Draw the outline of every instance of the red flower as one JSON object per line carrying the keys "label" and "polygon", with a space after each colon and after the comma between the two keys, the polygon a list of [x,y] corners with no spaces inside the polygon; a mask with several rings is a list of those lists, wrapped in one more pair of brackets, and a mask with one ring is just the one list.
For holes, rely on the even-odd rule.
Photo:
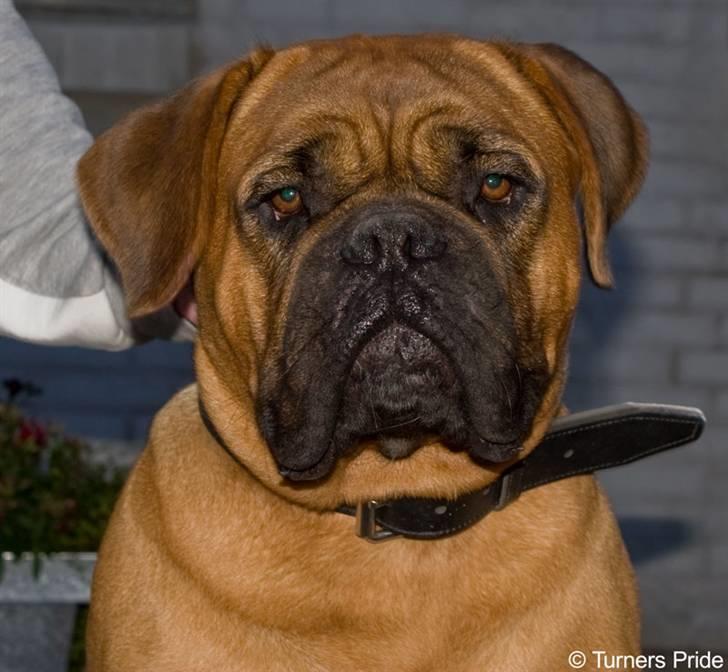
{"label": "red flower", "polygon": [[31,420],[24,420],[18,430],[18,436],[21,441],[31,440],[39,446],[45,446],[47,439],[47,431],[43,426]]}

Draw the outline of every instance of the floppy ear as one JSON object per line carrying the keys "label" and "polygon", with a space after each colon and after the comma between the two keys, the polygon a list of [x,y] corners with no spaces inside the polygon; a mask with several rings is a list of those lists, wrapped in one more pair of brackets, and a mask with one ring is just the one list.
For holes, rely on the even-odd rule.
{"label": "floppy ear", "polygon": [[119,269],[130,317],[138,317],[152,312],[171,302],[187,281],[203,251],[215,195],[218,158],[231,110],[246,85],[272,56],[269,50],[259,50],[248,58],[192,83],[170,98],[135,112],[101,136],[80,160],[77,173],[82,202],[94,232]]}
{"label": "floppy ear", "polygon": [[515,49],[541,68],[527,68],[540,85],[571,135],[581,162],[580,192],[585,227],[587,256],[592,277],[595,283],[602,287],[612,287],[612,276],[607,255],[606,237],[612,224],[619,218],[638,192],[646,172],[648,153],[648,138],[646,129],[640,118],[627,104],[617,89],[607,77],[569,50],[554,44],[515,45]]}

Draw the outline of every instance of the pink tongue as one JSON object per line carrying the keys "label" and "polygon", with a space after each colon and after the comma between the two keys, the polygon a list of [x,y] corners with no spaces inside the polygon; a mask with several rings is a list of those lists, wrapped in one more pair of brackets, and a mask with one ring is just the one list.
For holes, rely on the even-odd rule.
{"label": "pink tongue", "polygon": [[197,326],[197,305],[195,299],[191,280],[180,292],[173,301],[173,307],[179,315],[193,324]]}

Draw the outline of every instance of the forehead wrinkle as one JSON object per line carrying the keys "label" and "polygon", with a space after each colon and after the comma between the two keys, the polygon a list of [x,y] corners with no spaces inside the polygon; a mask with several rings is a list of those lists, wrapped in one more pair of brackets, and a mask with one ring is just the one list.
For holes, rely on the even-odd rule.
{"label": "forehead wrinkle", "polygon": [[[436,135],[452,136],[452,147],[457,146],[458,135],[466,138],[474,144],[477,151],[481,153],[495,152],[507,152],[521,156],[537,175],[541,174],[540,167],[535,164],[528,147],[519,137],[515,137],[503,129],[500,119],[492,123],[473,113],[467,102],[459,103],[448,102],[436,105],[427,112],[412,118],[404,149],[409,171],[423,188],[425,182],[432,181],[436,174],[447,180],[452,161],[458,158],[448,151],[446,156],[441,156],[443,147],[434,142]],[[427,179],[423,181],[422,164],[430,166],[431,170],[426,173]]]}
{"label": "forehead wrinkle", "polygon": [[[421,113],[412,122],[405,112],[421,110],[423,101],[434,104],[434,96],[464,101],[460,104],[473,111],[473,117],[485,125],[488,118],[525,144],[533,156],[535,148],[542,144],[543,126],[554,117],[535,93],[533,86],[500,49],[494,46],[469,40],[459,40],[437,42],[438,49],[412,43],[385,50],[368,42],[355,49],[335,47],[322,66],[318,64],[323,51],[309,47],[299,47],[279,52],[243,96],[236,107],[231,126],[240,131],[245,119],[256,118],[256,129],[242,129],[251,142],[239,143],[239,150],[262,154],[281,125],[289,127],[297,121],[291,117],[290,101],[294,100],[310,110],[313,101],[320,110],[341,109],[330,119],[346,128],[360,164],[368,157],[370,166],[382,162],[389,173],[396,167],[405,170],[409,167],[408,149],[414,136],[410,123],[422,128]],[[358,124],[345,117],[353,102],[362,108],[367,105],[369,112],[358,116]],[[525,115],[538,117],[540,126],[513,123]],[[463,85],[463,72],[469,75],[470,85]],[[407,130],[405,134],[398,132],[401,127]],[[259,118],[267,120],[261,126]]]}
{"label": "forehead wrinkle", "polygon": [[[361,170],[366,163],[366,151],[364,147],[363,131],[362,124],[354,117],[348,116],[341,112],[331,112],[318,110],[301,118],[295,117],[291,119],[290,126],[294,129],[315,127],[302,146],[325,147],[331,140],[331,144],[337,144],[343,141],[349,144],[346,150],[352,150],[354,155],[349,151],[338,157],[342,162],[356,162]],[[283,133],[289,132],[287,128]]]}
{"label": "forehead wrinkle", "polygon": [[[509,153],[523,158],[535,174],[541,174],[540,167],[534,158],[528,146],[521,137],[515,137],[492,124],[485,124],[476,119],[464,118],[458,121],[449,121],[436,127],[433,132],[443,132],[465,138],[474,145],[477,154],[502,153]],[[423,132],[427,132],[428,128],[423,128]]]}
{"label": "forehead wrinkle", "polygon": [[[532,117],[538,117],[538,133],[526,135],[533,126],[526,124],[520,125],[519,134],[532,150],[538,144],[537,139],[544,136],[544,131],[553,133],[563,140],[564,136],[562,124],[550,105],[546,104],[544,97],[539,89],[502,50],[498,43],[486,43],[464,40],[454,45],[458,52],[468,57],[465,60],[481,68],[480,77],[488,76],[489,82],[509,94],[501,96],[503,104],[507,107],[507,116],[514,118],[522,118],[525,113]],[[504,73],[500,76],[494,77],[492,72]]]}
{"label": "forehead wrinkle", "polygon": [[555,107],[555,105],[540,85],[534,82],[530,75],[527,72],[522,61],[518,59],[515,55],[509,56],[506,45],[499,47],[503,50],[504,56],[510,63],[523,80],[529,85],[530,90],[534,92],[543,105],[550,112],[552,120],[557,123],[565,138],[570,139],[571,133],[561,116]]}
{"label": "forehead wrinkle", "polygon": [[[361,124],[354,119],[342,113],[325,112],[317,113],[308,119],[316,119],[316,124],[328,129],[319,136],[319,140],[323,140],[327,138],[333,138],[335,141],[343,138],[349,138],[353,140],[353,147],[356,152],[356,159],[361,166],[366,163],[365,157],[366,155]],[[345,129],[345,133],[337,134],[331,127],[338,127]],[[306,127],[306,121],[304,121],[302,126]],[[349,156],[340,158],[348,160]]]}
{"label": "forehead wrinkle", "polygon": [[[420,45],[412,40],[396,43],[394,48],[385,48],[381,41],[368,39],[355,43],[355,48],[343,50],[335,42],[333,56],[329,55],[325,64],[317,67],[318,57],[325,56],[325,49],[312,48],[305,59],[298,58],[294,63],[287,61],[284,76],[286,82],[285,93],[289,99],[320,102],[326,99],[329,105],[345,109],[356,99],[364,100],[371,110],[372,129],[378,137],[378,147],[373,143],[367,143],[375,159],[384,159],[385,169],[391,170],[398,159],[394,154],[402,145],[401,135],[397,131],[401,120],[407,121],[401,110],[431,95],[433,80],[442,81],[451,95],[458,95],[457,84],[442,68],[447,66],[449,58],[439,66],[430,61],[444,58],[431,44]],[[285,124],[289,113],[277,91],[269,89],[270,96],[265,99],[271,109],[266,116]],[[354,129],[358,154],[364,155],[364,142]],[[312,89],[317,89],[316,98],[312,98]],[[445,43],[441,40],[437,40],[437,47]],[[323,43],[325,48],[330,48],[330,43]]]}
{"label": "forehead wrinkle", "polygon": [[[431,60],[422,55],[414,53],[409,58],[423,68],[426,72],[447,85],[456,89],[458,88],[458,83],[442,66],[442,62]],[[429,54],[427,55],[431,57],[433,55]]]}
{"label": "forehead wrinkle", "polygon": [[380,118],[381,106],[377,106],[372,100],[367,100],[369,115],[372,122],[372,128],[378,140],[379,157],[386,163],[389,158],[385,149],[388,145],[388,131],[387,129],[388,123]]}
{"label": "forehead wrinkle", "polygon": [[387,144],[388,159],[387,164],[387,171],[391,177],[409,179],[408,173],[412,166],[413,142],[420,128],[434,117],[444,116],[457,110],[457,104],[447,101],[440,101],[431,96],[424,96],[413,100],[403,100],[391,101],[389,107],[385,110],[388,115]]}
{"label": "forehead wrinkle", "polygon": [[[238,198],[244,198],[255,179],[267,173],[295,171],[301,155],[308,153],[319,166],[324,164],[320,157],[316,158],[316,150],[325,147],[330,143],[337,145],[343,142],[347,144],[347,152],[337,153],[338,162],[333,163],[334,167],[347,168],[336,177],[342,178],[356,174],[366,179],[367,167],[365,144],[362,137],[363,131],[360,123],[340,113],[318,111],[291,118],[285,128],[280,129],[277,133],[268,136],[265,143],[257,152],[258,158],[249,166],[245,168],[245,177],[238,187]],[[309,128],[306,136],[296,135],[295,131],[302,128]]]}
{"label": "forehead wrinkle", "polygon": [[287,80],[290,73],[309,60],[311,53],[310,47],[302,45],[275,52],[268,62],[248,85],[235,102],[230,113],[230,127],[236,126],[242,118],[246,117],[260,105],[268,100],[271,96],[280,86],[282,81]]}
{"label": "forehead wrinkle", "polygon": [[[311,83],[318,82],[333,71],[339,69],[352,58],[351,52],[343,51],[339,51],[334,53],[334,57],[329,61],[324,63],[319,67],[315,69],[310,73],[309,78]],[[313,60],[314,64],[317,61]]]}
{"label": "forehead wrinkle", "polygon": [[427,112],[415,118],[412,122],[406,137],[404,149],[407,163],[412,174],[416,176],[420,173],[420,167],[417,165],[415,148],[417,137],[422,129],[431,122],[434,123],[435,120],[452,112],[457,108],[452,104],[446,104],[442,103]]}

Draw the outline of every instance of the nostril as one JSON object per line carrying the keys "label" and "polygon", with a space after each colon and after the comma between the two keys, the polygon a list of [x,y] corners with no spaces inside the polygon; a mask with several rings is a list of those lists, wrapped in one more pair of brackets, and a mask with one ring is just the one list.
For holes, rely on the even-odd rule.
{"label": "nostril", "polygon": [[441,257],[447,249],[447,240],[440,238],[428,238],[408,234],[403,245],[403,250],[404,254],[412,259],[417,260],[435,259]]}
{"label": "nostril", "polygon": [[375,235],[364,236],[343,246],[340,251],[340,256],[343,261],[352,265],[372,265],[381,255],[382,250],[381,243]]}

